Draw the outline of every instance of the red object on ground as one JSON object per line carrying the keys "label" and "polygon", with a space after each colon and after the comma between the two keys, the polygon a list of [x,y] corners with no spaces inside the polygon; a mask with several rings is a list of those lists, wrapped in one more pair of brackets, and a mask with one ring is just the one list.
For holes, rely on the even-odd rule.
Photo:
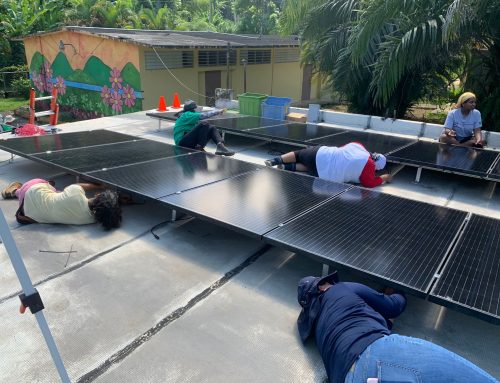
{"label": "red object on ground", "polygon": [[31,124],[28,123],[20,127],[16,128],[15,133],[20,136],[31,136],[39,134],[39,135],[43,135],[45,134],[45,130],[41,127]]}
{"label": "red object on ground", "polygon": [[159,98],[159,102],[157,110],[158,111],[162,112],[167,110],[165,101],[164,96],[160,96]]}
{"label": "red object on ground", "polygon": [[173,108],[181,108],[181,105],[178,93],[176,91],[173,96],[174,97],[173,100]]}

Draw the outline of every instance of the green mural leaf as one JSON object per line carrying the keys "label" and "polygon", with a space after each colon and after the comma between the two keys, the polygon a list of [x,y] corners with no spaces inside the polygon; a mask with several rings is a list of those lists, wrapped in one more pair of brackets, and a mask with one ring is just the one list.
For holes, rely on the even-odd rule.
{"label": "green mural leaf", "polygon": [[84,68],[84,72],[89,76],[94,79],[94,84],[105,85],[109,85],[109,80],[111,68],[103,63],[98,57],[92,56],[86,63]]}
{"label": "green mural leaf", "polygon": [[141,86],[140,75],[139,71],[135,68],[133,64],[129,63],[127,63],[122,70],[122,76],[123,80],[136,90],[141,90]]}
{"label": "green mural leaf", "polygon": [[65,54],[61,52],[60,51],[54,60],[52,64],[52,66],[54,77],[58,76],[62,76],[63,78],[68,79],[73,72],[73,69],[68,61],[68,60]]}

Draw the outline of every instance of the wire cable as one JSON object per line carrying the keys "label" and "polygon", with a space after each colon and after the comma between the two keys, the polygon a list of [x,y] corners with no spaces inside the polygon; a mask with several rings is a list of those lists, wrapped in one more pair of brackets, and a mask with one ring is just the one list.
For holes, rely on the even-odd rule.
{"label": "wire cable", "polygon": [[154,231],[159,227],[165,224],[169,224],[187,220],[192,218],[194,218],[190,216],[186,216],[186,217],[172,221],[173,220],[164,221],[160,223],[153,226],[150,230],[151,234],[155,237],[156,240],[159,240],[160,238]]}

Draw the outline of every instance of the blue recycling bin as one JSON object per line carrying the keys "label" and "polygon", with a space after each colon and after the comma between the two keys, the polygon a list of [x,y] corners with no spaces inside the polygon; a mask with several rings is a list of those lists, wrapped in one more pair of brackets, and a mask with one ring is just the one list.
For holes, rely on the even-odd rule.
{"label": "blue recycling bin", "polygon": [[279,120],[285,120],[286,115],[288,114],[289,105],[291,104],[292,100],[291,98],[269,96],[266,100],[262,102],[262,117]]}

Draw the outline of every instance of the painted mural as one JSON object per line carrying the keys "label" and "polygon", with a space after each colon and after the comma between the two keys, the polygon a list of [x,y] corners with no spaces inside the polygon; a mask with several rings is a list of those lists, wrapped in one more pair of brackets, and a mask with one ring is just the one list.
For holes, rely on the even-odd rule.
{"label": "painted mural", "polygon": [[128,62],[122,68],[110,67],[99,58],[91,55],[82,69],[73,69],[64,52],[59,52],[52,62],[37,50],[32,57],[30,65],[30,74],[33,85],[37,93],[37,97],[51,94],[53,87],[58,89],[58,101],[61,111],[71,112],[77,119],[85,119],[142,111],[142,98],[140,74],[134,65]]}

